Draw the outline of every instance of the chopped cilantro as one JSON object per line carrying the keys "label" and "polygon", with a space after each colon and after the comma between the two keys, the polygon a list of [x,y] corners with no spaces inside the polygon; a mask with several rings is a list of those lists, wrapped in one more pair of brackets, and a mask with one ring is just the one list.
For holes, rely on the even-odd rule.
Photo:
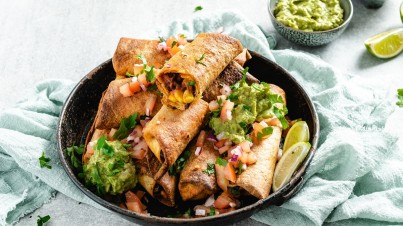
{"label": "chopped cilantro", "polygon": [[228,162],[226,161],[228,160],[223,159],[219,157],[218,157],[215,162],[215,164],[217,164],[221,166],[226,166]]}
{"label": "chopped cilantro", "polygon": [[238,167],[237,174],[240,175],[242,173],[243,169],[242,170],[243,164],[242,162],[239,162]]}
{"label": "chopped cilantro", "polygon": [[258,140],[261,141],[263,137],[264,137],[273,133],[273,127],[270,126],[268,127],[263,128],[261,132],[258,132],[257,137]]}
{"label": "chopped cilantro", "polygon": [[397,90],[398,100],[396,103],[397,106],[402,107],[403,107],[403,88],[401,88]]}
{"label": "chopped cilantro", "polygon": [[251,87],[260,92],[263,92],[264,90],[260,88],[257,84],[255,84],[255,83],[251,85]]}
{"label": "chopped cilantro", "polygon": [[158,37],[160,42],[165,42],[165,39],[162,37],[160,36]]}
{"label": "chopped cilantro", "polygon": [[195,81],[190,81],[186,83],[188,84],[186,85],[190,86],[194,86],[195,85]]}
{"label": "chopped cilantro", "polygon": [[209,175],[211,175],[215,173],[215,167],[214,163],[207,163],[207,169],[205,170],[203,170],[203,172]]}
{"label": "chopped cilantro", "polygon": [[249,68],[250,67],[246,67],[242,72],[243,76],[242,81],[246,81],[246,76],[248,72]]}
{"label": "chopped cilantro", "polygon": [[145,57],[141,54],[140,54],[136,57],[142,61],[143,65],[147,65],[147,61]]}
{"label": "chopped cilantro", "polygon": [[173,48],[177,45],[177,41],[173,41],[171,47],[172,48]]}
{"label": "chopped cilantro", "polygon": [[124,167],[124,163],[125,164],[123,160],[121,159],[118,160],[118,161],[111,163],[108,165],[109,170],[111,170],[111,173],[107,176],[112,176],[116,175],[116,174],[121,172]]}
{"label": "chopped cilantro", "polygon": [[221,105],[223,101],[222,98],[219,98],[217,102],[220,106]]}
{"label": "chopped cilantro", "polygon": [[281,95],[275,94],[268,94],[267,97],[268,98],[270,102],[274,104],[275,103],[283,103],[283,99],[282,99]]}
{"label": "chopped cilantro", "polygon": [[133,130],[137,123],[136,120],[138,114],[137,112],[127,118],[123,118],[120,123],[119,129],[117,130],[113,136],[113,139],[122,139],[128,136],[131,131]]}
{"label": "chopped cilantro", "polygon": [[81,146],[76,146],[68,147],[66,150],[67,155],[70,157],[71,163],[75,169],[77,169],[80,171],[82,171],[82,163],[80,159],[76,156],[82,155],[84,151],[84,145],[79,145]]}
{"label": "chopped cilantro", "polygon": [[201,64],[205,66],[207,65],[203,63],[202,60],[203,60],[205,56],[204,52],[201,57],[199,59],[195,59],[196,63],[197,64]]}
{"label": "chopped cilantro", "polygon": [[114,152],[114,151],[113,147],[109,145],[106,141],[106,139],[104,135],[102,135],[98,140],[96,144],[96,149],[100,151],[104,154],[110,157],[113,156]]}
{"label": "chopped cilantro", "polygon": [[288,127],[288,122],[285,118],[284,115],[286,115],[288,111],[286,107],[284,105],[283,109],[280,109],[276,107],[274,107],[273,112],[280,121],[283,129],[289,128]]}
{"label": "chopped cilantro", "polygon": [[169,175],[176,175],[181,172],[181,171],[184,167],[188,158],[189,158],[191,153],[190,150],[185,150],[179,157],[172,166],[168,169]]}
{"label": "chopped cilantro", "polygon": [[242,108],[245,110],[247,110],[251,112],[251,107],[247,105],[243,105]]}
{"label": "chopped cilantro", "polygon": [[51,160],[50,158],[46,158],[44,154],[44,152],[42,152],[42,156],[39,159],[40,167],[42,168],[46,167],[46,168],[50,169],[53,167],[49,165],[50,160]]}
{"label": "chopped cilantro", "polygon": [[238,100],[239,97],[237,97],[239,96],[232,93],[228,96],[228,98],[229,100],[233,102],[233,101]]}
{"label": "chopped cilantro", "polygon": [[146,81],[149,82],[153,82],[155,81],[154,66],[149,67],[145,65],[145,69],[144,70],[146,73]]}
{"label": "chopped cilantro", "polygon": [[126,76],[129,77],[136,77],[139,75],[135,75],[128,72],[126,72]]}
{"label": "chopped cilantro", "polygon": [[37,226],[43,226],[43,224],[49,221],[51,217],[48,215],[47,215],[43,217],[42,217],[38,215],[37,224]]}
{"label": "chopped cilantro", "polygon": [[221,112],[221,106],[220,108],[214,111],[211,111],[210,113],[211,117],[219,117]]}
{"label": "chopped cilantro", "polygon": [[194,10],[194,12],[200,11],[204,8],[201,6],[196,6]]}
{"label": "chopped cilantro", "polygon": [[209,210],[208,216],[212,216],[216,215],[216,212],[214,207],[210,207],[210,212]]}
{"label": "chopped cilantro", "polygon": [[101,195],[105,193],[104,185],[99,173],[99,163],[97,162],[95,166],[96,166],[92,172],[91,178],[92,177],[95,181],[95,185],[97,190],[97,194],[99,194]]}
{"label": "chopped cilantro", "polygon": [[147,88],[147,90],[151,91],[155,91],[159,89],[158,88],[156,84],[150,84]]}
{"label": "chopped cilantro", "polygon": [[180,34],[179,37],[183,38],[187,38],[185,34]]}

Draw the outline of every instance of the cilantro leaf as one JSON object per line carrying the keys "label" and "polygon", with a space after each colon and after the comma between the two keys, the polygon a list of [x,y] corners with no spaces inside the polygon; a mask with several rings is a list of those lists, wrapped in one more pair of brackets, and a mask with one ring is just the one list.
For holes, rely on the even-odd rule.
{"label": "cilantro leaf", "polygon": [[221,166],[226,166],[228,162],[226,161],[228,160],[223,159],[219,157],[218,157],[215,162],[215,164],[217,164]]}
{"label": "cilantro leaf", "polygon": [[199,59],[195,59],[196,64],[201,64],[205,66],[207,65],[203,63],[202,60],[203,60],[205,56],[204,52],[201,57]]}
{"label": "cilantro leaf", "polygon": [[275,94],[268,94],[267,97],[272,104],[277,103],[283,103],[283,99],[282,99],[281,95]]}
{"label": "cilantro leaf", "polygon": [[216,215],[216,212],[214,207],[210,207],[210,212],[209,210],[208,216],[212,216]]}
{"label": "cilantro leaf", "polygon": [[140,54],[136,57],[142,61],[143,65],[147,65],[147,61],[145,57],[141,54]]}
{"label": "cilantro leaf", "polygon": [[241,162],[239,162],[238,166],[237,175],[240,175],[242,173],[243,169],[242,166],[243,168],[243,163]]}
{"label": "cilantro leaf", "polygon": [[214,163],[207,163],[207,169],[205,170],[203,170],[203,172],[209,175],[215,174],[215,167]]}
{"label": "cilantro leaf", "polygon": [[239,196],[240,194],[240,192],[239,187],[229,187],[229,189],[230,193],[231,193],[235,196]]}
{"label": "cilantro leaf", "polygon": [[237,97],[239,96],[233,93],[231,93],[228,97],[229,100],[233,102],[233,101],[238,100],[239,97]]}
{"label": "cilantro leaf", "polygon": [[146,78],[147,82],[153,82],[155,81],[154,66],[148,67],[147,65],[144,70],[146,74]]}
{"label": "cilantro leaf", "polygon": [[50,158],[46,158],[44,154],[44,152],[42,152],[42,156],[39,159],[40,167],[42,168],[46,167],[46,168],[50,169],[53,167],[49,165],[50,160],[51,160]]}
{"label": "cilantro leaf", "polygon": [[191,153],[188,149],[184,151],[170,168],[168,169],[169,175],[176,175],[181,172],[181,171],[184,167],[188,158],[189,158]]}
{"label": "cilantro leaf", "polygon": [[260,85],[258,85],[254,83],[254,84],[251,85],[251,87],[260,92],[261,92],[265,91],[258,86]]}
{"label": "cilantro leaf", "polygon": [[137,75],[132,74],[128,72],[126,72],[126,76],[129,77],[137,77]]}
{"label": "cilantro leaf", "polygon": [[246,81],[246,76],[248,72],[249,68],[250,67],[246,67],[242,72],[243,76],[242,81]]}
{"label": "cilantro leaf", "polygon": [[105,193],[104,183],[103,182],[101,176],[100,178],[99,169],[99,164],[97,161],[96,166],[93,170],[91,175],[94,180],[95,180],[95,184],[97,191],[97,193],[101,195]]}
{"label": "cilantro leaf", "polygon": [[257,137],[257,138],[260,142],[263,138],[264,137],[273,133],[273,127],[270,126],[268,127],[263,128],[261,132],[258,132]]}
{"label": "cilantro leaf", "polygon": [[43,217],[42,217],[38,215],[37,224],[37,226],[43,226],[43,224],[49,221],[51,217],[48,215],[47,215]]}
{"label": "cilantro leaf", "polygon": [[396,103],[397,106],[402,107],[403,107],[403,88],[401,88],[397,90],[398,100]]}
{"label": "cilantro leaf", "polygon": [[180,34],[179,37],[183,38],[187,38],[185,34]]}
{"label": "cilantro leaf", "polygon": [[165,42],[165,39],[162,37],[160,36],[158,37],[160,42]]}
{"label": "cilantro leaf", "polygon": [[273,112],[280,121],[283,129],[289,128],[288,127],[288,122],[285,118],[284,115],[287,114],[288,111],[286,107],[283,108],[285,109],[280,110],[279,108],[275,107],[274,106]]}
{"label": "cilantro leaf", "polygon": [[84,145],[81,144],[80,146],[72,146],[67,148],[66,151],[67,155],[70,157],[71,163],[76,170],[82,171],[82,163],[80,159],[76,156],[82,155],[84,151]]}
{"label": "cilantro leaf", "polygon": [[122,119],[118,130],[114,133],[113,138],[113,139],[117,139],[120,140],[128,136],[131,131],[132,130],[133,130],[137,123],[136,119],[138,114],[137,112],[127,118],[124,118]]}
{"label": "cilantro leaf", "polygon": [[155,91],[159,89],[158,88],[156,84],[150,84],[147,88],[147,90],[151,91]]}
{"label": "cilantro leaf", "polygon": [[195,81],[190,81],[186,83],[188,84],[186,85],[190,86],[194,86],[195,85]]}
{"label": "cilantro leaf", "polygon": [[114,152],[114,151],[113,147],[109,145],[106,141],[106,139],[104,135],[102,135],[98,140],[96,145],[96,149],[100,151],[104,154],[110,157],[113,156]]}
{"label": "cilantro leaf", "polygon": [[200,11],[204,8],[201,6],[196,6],[194,10],[194,12]]}
{"label": "cilantro leaf", "polygon": [[173,48],[177,45],[177,41],[173,41],[171,47],[172,48]]}

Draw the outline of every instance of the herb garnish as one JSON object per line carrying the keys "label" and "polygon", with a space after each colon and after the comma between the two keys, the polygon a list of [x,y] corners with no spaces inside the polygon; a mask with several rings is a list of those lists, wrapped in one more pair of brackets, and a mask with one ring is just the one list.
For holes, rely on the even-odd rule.
{"label": "herb garnish", "polygon": [[143,64],[143,70],[146,74],[146,81],[149,82],[153,82],[155,81],[154,66],[149,67],[147,64],[147,62],[146,58],[142,55],[141,54],[136,57],[141,60]]}
{"label": "herb garnish", "polygon": [[214,163],[207,163],[207,169],[205,170],[203,170],[203,172],[209,175],[211,175],[215,173],[215,167]]}
{"label": "herb garnish", "polygon": [[246,76],[248,72],[249,68],[250,67],[247,67],[242,71],[243,75],[242,81],[246,82],[244,81],[246,81]]}
{"label": "herb garnish", "polygon": [[116,174],[121,172],[124,167],[125,162],[121,159],[118,160],[118,161],[108,164],[108,169],[111,170],[110,174],[107,176],[112,176],[116,175]]}
{"label": "herb garnish", "polygon": [[129,77],[137,77],[137,75],[132,74],[128,72],[126,72],[126,76]]}
{"label": "herb garnish", "polygon": [[397,90],[398,100],[396,103],[397,106],[402,107],[403,107],[403,88],[401,88]]}
{"label": "herb garnish", "polygon": [[195,81],[190,81],[186,83],[188,84],[186,85],[190,86],[194,86],[195,85]]}
{"label": "herb garnish", "polygon": [[216,212],[214,207],[210,207],[210,212],[209,210],[208,216],[212,216],[216,215]]}
{"label": "herb garnish", "polygon": [[228,162],[226,161],[228,160],[223,159],[219,157],[218,157],[215,162],[215,164],[217,164],[221,166],[226,166]]}
{"label": "herb garnish", "polygon": [[168,169],[169,175],[176,175],[181,172],[181,171],[184,167],[188,158],[189,158],[191,153],[190,150],[185,150],[179,157],[172,166]]}
{"label": "herb garnish", "polygon": [[37,226],[43,226],[43,224],[49,221],[51,217],[48,215],[47,215],[43,217],[42,217],[38,215],[37,224]]}
{"label": "herb garnish", "polygon": [[44,154],[44,152],[42,152],[42,156],[39,159],[40,167],[42,168],[46,167],[46,168],[50,169],[53,167],[49,165],[50,160],[51,160],[50,158],[46,158]]}
{"label": "herb garnish", "polygon": [[239,196],[240,194],[240,192],[239,187],[229,187],[229,189],[230,193],[231,193],[235,196]]}
{"label": "herb garnish", "polygon": [[239,162],[238,166],[237,175],[240,175],[242,173],[243,169],[242,166],[243,168],[243,163],[241,162]]}
{"label": "herb garnish", "polygon": [[148,91],[154,91],[158,90],[158,88],[156,84],[150,84],[147,88]]}
{"label": "herb garnish", "polygon": [[171,47],[172,48],[173,48],[177,45],[177,41],[173,41]]}
{"label": "herb garnish", "polygon": [[158,37],[160,42],[165,42],[165,39],[162,37],[160,36]]}
{"label": "herb garnish", "polygon": [[110,157],[113,156],[114,152],[114,151],[113,147],[109,145],[106,141],[106,139],[104,135],[102,135],[98,140],[96,144],[96,149],[100,151],[104,154]]}
{"label": "herb garnish", "polygon": [[187,38],[185,34],[180,34],[180,37],[183,38]]}
{"label": "herb garnish", "polygon": [[264,137],[273,133],[273,127],[269,126],[264,128],[263,128],[261,132],[258,132],[257,137],[258,140],[261,141],[263,137]]}
{"label": "herb garnish", "polygon": [[283,109],[280,109],[275,106],[274,105],[273,112],[280,121],[283,129],[289,128],[288,127],[288,121],[285,119],[284,114],[285,116],[288,112],[287,108],[284,105]]}
{"label": "herb garnish", "polygon": [[236,95],[233,93],[231,93],[228,97],[229,100],[233,102],[233,101],[238,100],[238,95]]}
{"label": "herb garnish", "polygon": [[103,195],[105,192],[104,184],[100,176],[99,169],[99,165],[98,161],[95,165],[94,169],[91,176],[95,181],[95,185],[97,190],[97,194]]}
{"label": "herb garnish", "polygon": [[204,8],[201,6],[196,6],[194,10],[194,12],[200,11]]}
{"label": "herb garnish", "polygon": [[67,148],[66,151],[67,155],[70,157],[71,163],[75,169],[76,169],[81,172],[82,170],[82,163],[80,159],[76,156],[82,155],[84,151],[84,145],[81,144],[80,146],[72,146]]}
{"label": "herb garnish", "polygon": [[131,131],[133,130],[137,123],[136,120],[138,114],[137,112],[127,118],[123,118],[120,123],[119,129],[114,133],[113,138],[114,139],[122,139],[128,136]]}
{"label": "herb garnish", "polygon": [[201,64],[205,66],[207,65],[203,63],[202,60],[203,60],[205,56],[204,52],[201,57],[199,59],[195,59],[196,64]]}

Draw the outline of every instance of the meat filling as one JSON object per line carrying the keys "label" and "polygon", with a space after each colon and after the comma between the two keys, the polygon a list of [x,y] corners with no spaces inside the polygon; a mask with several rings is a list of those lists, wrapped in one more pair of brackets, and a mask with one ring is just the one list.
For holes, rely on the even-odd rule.
{"label": "meat filling", "polygon": [[195,81],[192,81],[185,79],[182,78],[179,73],[168,73],[163,75],[163,79],[165,87],[168,89],[169,93],[168,99],[173,102],[185,103],[186,104],[193,102],[195,95]]}

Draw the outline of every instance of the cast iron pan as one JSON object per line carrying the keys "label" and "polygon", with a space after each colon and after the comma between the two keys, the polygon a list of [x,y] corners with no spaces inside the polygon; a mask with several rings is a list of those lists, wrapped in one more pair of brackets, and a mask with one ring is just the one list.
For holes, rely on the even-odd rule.
{"label": "cast iron pan", "polygon": [[[274,62],[256,53],[250,51],[253,58],[244,65],[249,67],[249,72],[261,81],[275,84],[285,90],[287,97],[287,107],[289,110],[289,115],[291,119],[301,118],[307,122],[311,136],[310,141],[312,146],[306,159],[287,185],[275,192],[265,199],[259,200],[252,198],[246,198],[243,202],[243,207],[235,211],[210,217],[187,219],[169,218],[163,217],[167,213],[175,211],[155,201],[151,202],[147,205],[150,216],[138,214],[120,207],[112,201],[108,201],[98,196],[89,189],[85,187],[83,181],[79,179],[66,153],[66,148],[75,145],[83,144],[95,116],[103,91],[107,88],[109,83],[115,78],[115,74],[111,60],[108,60],[94,69],[83,78],[75,87],[67,99],[61,113],[57,130],[57,135],[58,151],[62,164],[68,175],[76,186],[86,195],[101,205],[110,210],[129,220],[140,224],[147,225],[153,224],[158,225],[165,225],[188,224],[195,225],[210,224],[214,223],[220,225],[233,223],[249,217],[256,212],[270,205],[279,205],[294,195],[301,187],[303,183],[303,176],[307,167],[311,161],[316,149],[319,135],[319,121],[316,111],[312,102],[304,90],[292,76],[284,69]],[[188,206],[180,201],[178,205]]]}

